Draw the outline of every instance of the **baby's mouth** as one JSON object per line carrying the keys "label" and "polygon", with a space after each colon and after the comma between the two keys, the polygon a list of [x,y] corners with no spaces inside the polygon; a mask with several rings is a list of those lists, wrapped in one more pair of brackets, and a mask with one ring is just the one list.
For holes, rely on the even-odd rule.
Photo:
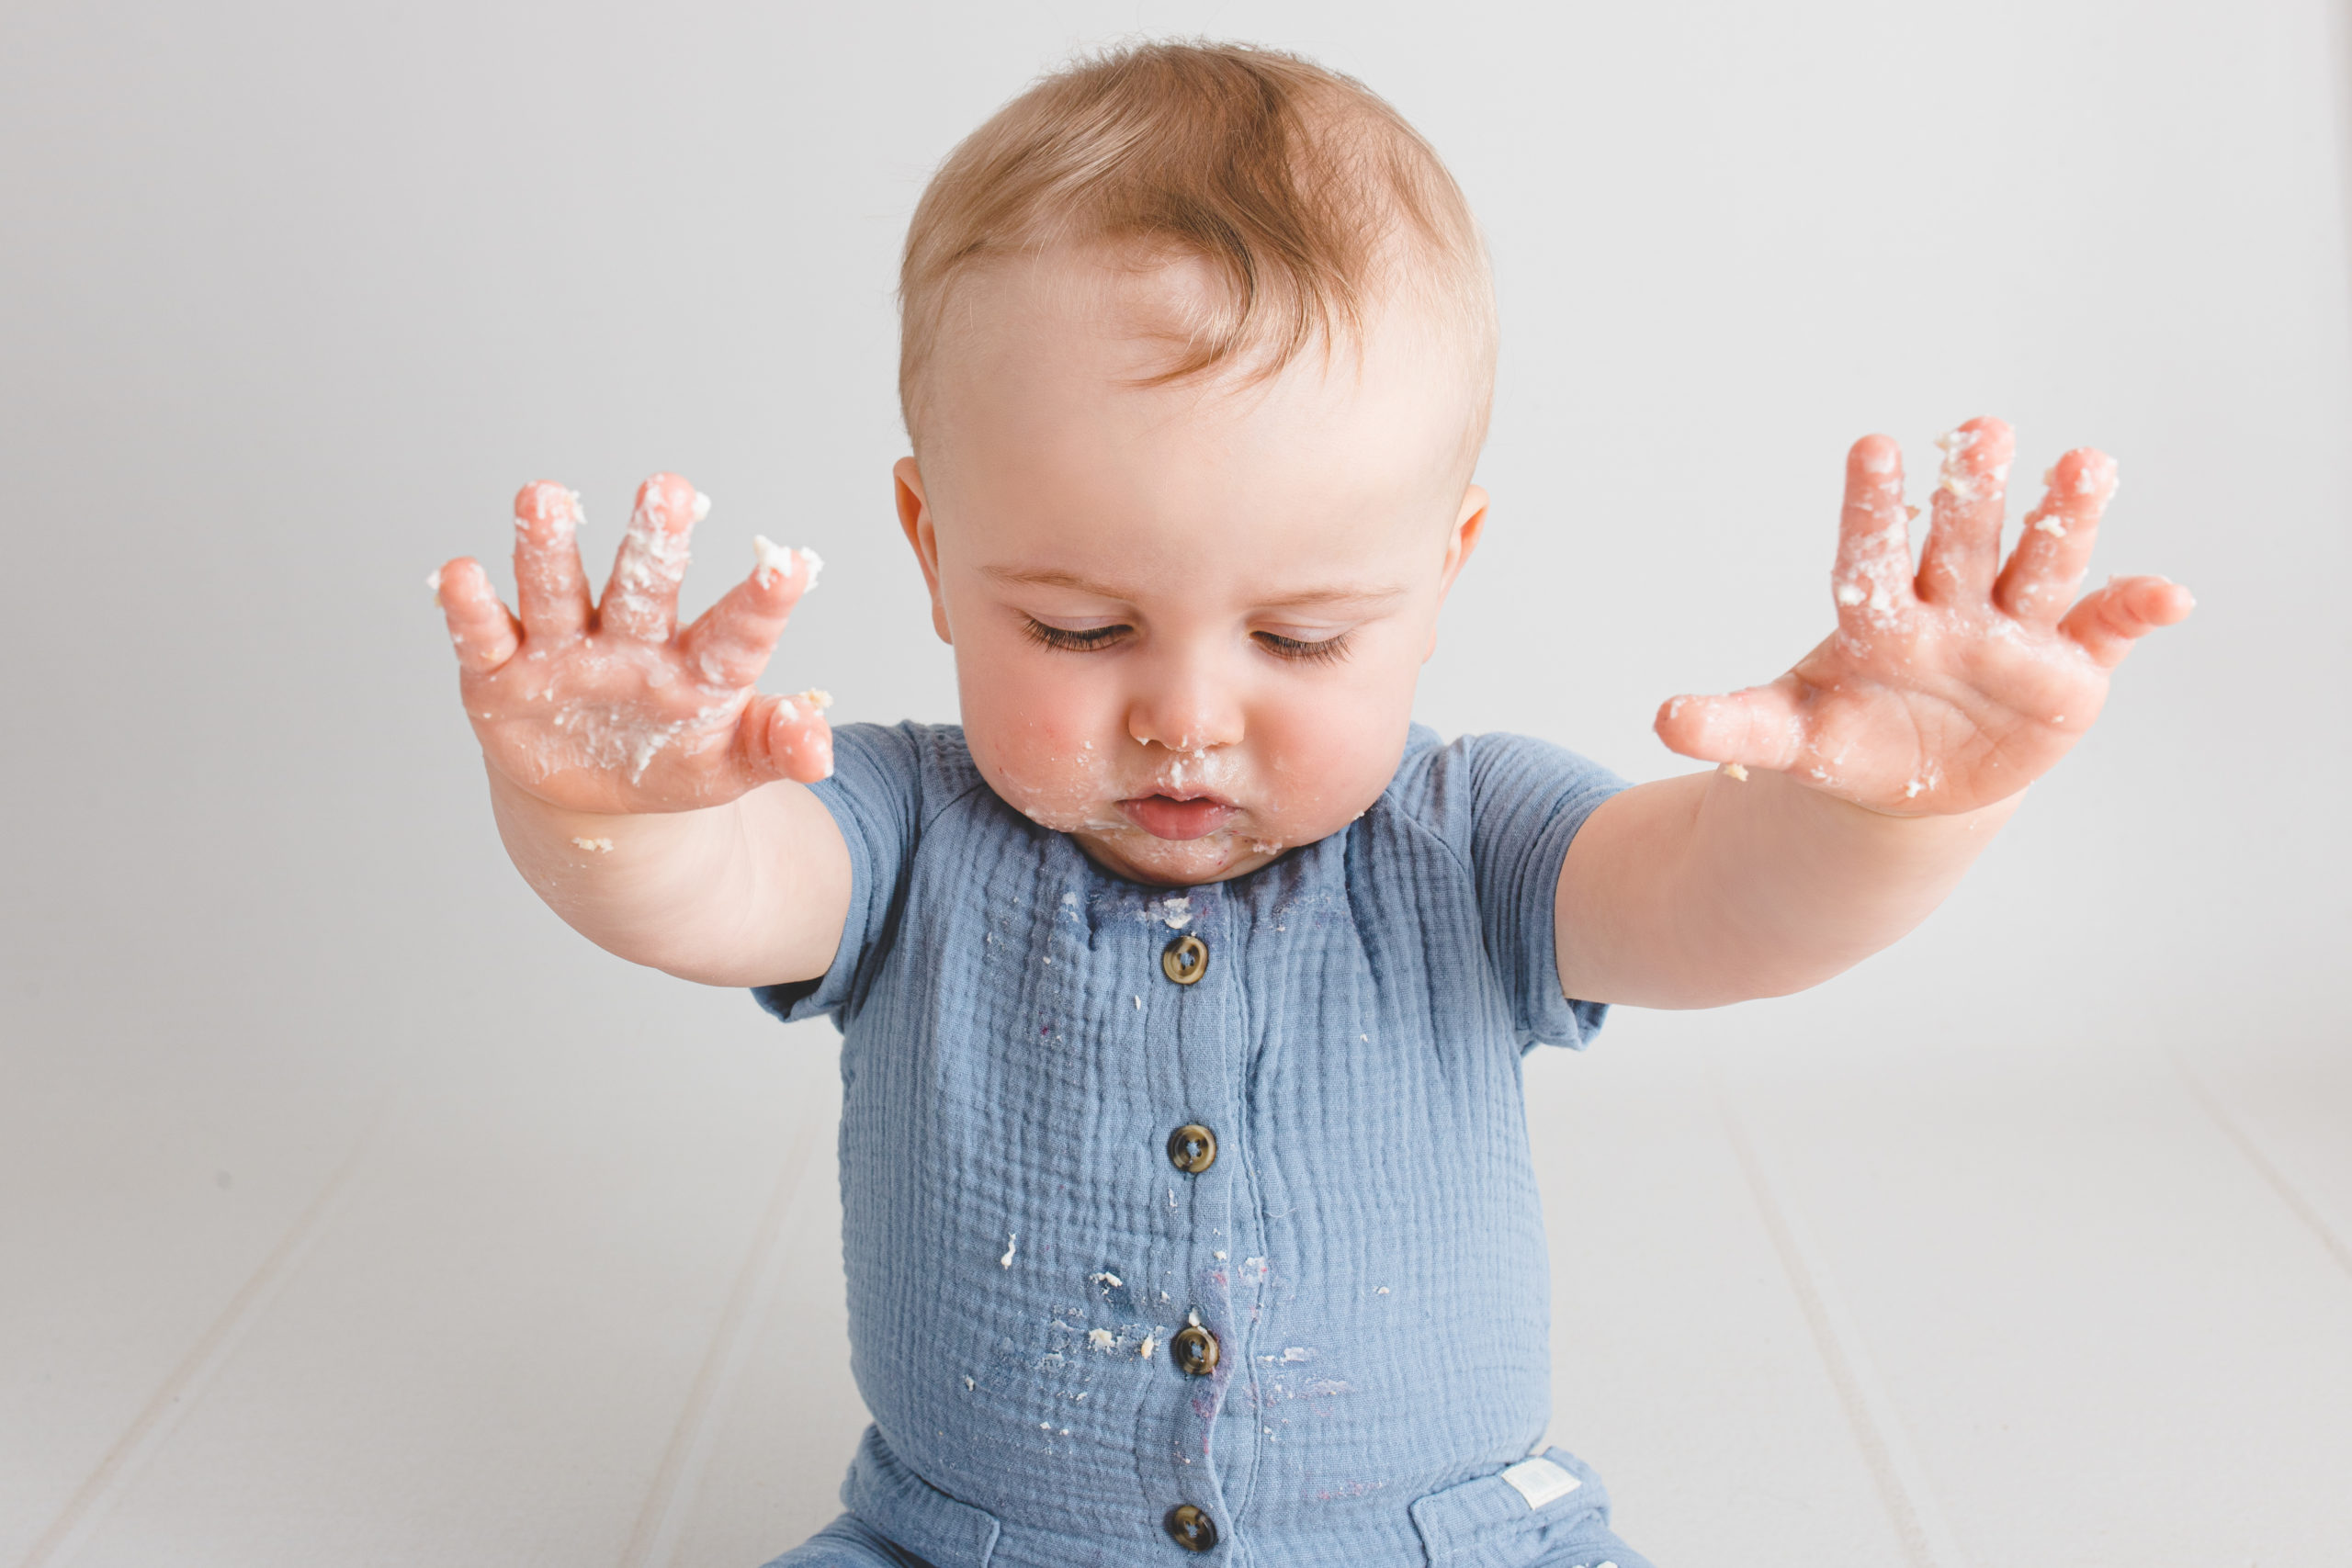
{"label": "baby's mouth", "polygon": [[1235,815],[1237,807],[1213,795],[1173,796],[1163,793],[1119,800],[1120,809],[1137,825],[1161,840],[1186,840],[1201,838],[1216,830]]}

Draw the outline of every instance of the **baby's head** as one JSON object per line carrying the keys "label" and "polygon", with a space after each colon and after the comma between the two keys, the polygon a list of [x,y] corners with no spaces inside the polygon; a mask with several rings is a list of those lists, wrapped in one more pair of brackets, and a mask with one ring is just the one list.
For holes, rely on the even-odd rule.
{"label": "baby's head", "polygon": [[1438,608],[1482,527],[1486,496],[1469,481],[1489,407],[1495,338],[1489,273],[1467,205],[1433,152],[1389,107],[1355,84],[1285,54],[1155,43],[1056,74],[1014,101],[959,146],[932,182],[910,226],[902,276],[902,400],[915,453],[898,466],[899,514],[932,588],[935,626],[956,649],[965,732],[977,765],[1001,796],[1039,823],[1071,833],[1108,869],[1146,883],[1182,885],[1234,877],[1343,827],[1378,798],[1403,752],[1419,667],[1433,649]]}

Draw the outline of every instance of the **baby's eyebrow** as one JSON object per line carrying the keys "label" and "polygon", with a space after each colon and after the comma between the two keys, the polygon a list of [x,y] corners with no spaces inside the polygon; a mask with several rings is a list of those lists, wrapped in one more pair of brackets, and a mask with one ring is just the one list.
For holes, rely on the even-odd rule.
{"label": "baby's eyebrow", "polygon": [[[1364,584],[1338,584],[1276,594],[1256,602],[1260,608],[1287,608],[1338,604],[1377,605],[1402,596],[1404,590],[1394,585],[1368,583]],[[1075,572],[1051,568],[1025,569],[992,565],[981,567],[982,574],[1007,584],[1062,588],[1106,599],[1133,603],[1137,596],[1120,586],[1100,582]]]}
{"label": "baby's eyebrow", "polygon": [[985,564],[980,570],[984,575],[1007,584],[1064,588],[1104,598],[1125,600],[1128,596],[1114,587],[1096,582],[1079,574],[1057,569],[1021,569]]}
{"label": "baby's eyebrow", "polygon": [[1260,606],[1265,608],[1286,608],[1340,604],[1371,606],[1381,604],[1402,596],[1405,591],[1397,587],[1367,584],[1336,586],[1301,591],[1259,601]]}

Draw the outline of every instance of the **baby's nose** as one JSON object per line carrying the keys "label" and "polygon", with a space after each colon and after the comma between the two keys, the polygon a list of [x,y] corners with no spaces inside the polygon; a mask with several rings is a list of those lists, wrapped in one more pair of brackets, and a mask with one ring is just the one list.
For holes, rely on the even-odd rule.
{"label": "baby's nose", "polygon": [[1228,685],[1206,670],[1187,669],[1165,671],[1148,686],[1136,693],[1127,706],[1127,731],[1136,741],[1186,752],[1239,743],[1246,728],[1241,705],[1232,695]]}

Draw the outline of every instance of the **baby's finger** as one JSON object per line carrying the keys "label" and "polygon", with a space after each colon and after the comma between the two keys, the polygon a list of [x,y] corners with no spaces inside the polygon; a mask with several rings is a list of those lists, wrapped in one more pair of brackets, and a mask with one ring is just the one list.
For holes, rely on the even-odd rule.
{"label": "baby's finger", "polygon": [[738,728],[739,741],[746,766],[762,781],[785,778],[806,784],[819,782],[833,773],[831,730],[821,711],[832,699],[821,691],[808,691],[791,696],[761,696],[748,705]]}
{"label": "baby's finger", "polygon": [[514,499],[515,536],[514,569],[521,618],[527,637],[553,640],[575,637],[586,629],[591,615],[590,594],[575,541],[582,516],[578,495],[557,482],[537,481],[523,487]]}
{"label": "baby's finger", "polygon": [[519,626],[498,598],[480,563],[471,558],[457,558],[431,575],[428,581],[441,608],[462,671],[476,676],[493,671],[512,658],[519,645]]}
{"label": "baby's finger", "polygon": [[2083,598],[2060,622],[2059,630],[2083,647],[2098,664],[2110,670],[2120,663],[2137,639],[2158,627],[2185,620],[2194,608],[2194,598],[2185,587],[2157,575],[2111,579],[2106,586]]}
{"label": "baby's finger", "polygon": [[1989,595],[1999,563],[1999,550],[2006,507],[2006,483],[2015,451],[2011,428],[1996,418],[1974,418],[1939,440],[1944,457],[1938,487],[1932,498],[1930,527],[1923,549],[1917,590],[1921,600],[1947,605],[1979,604]]}
{"label": "baby's finger", "polygon": [[599,630],[650,642],[665,642],[673,633],[679,586],[689,560],[688,541],[692,527],[708,511],[709,502],[679,476],[660,473],[642,484],[599,610]]}
{"label": "baby's finger", "polygon": [[1796,764],[1804,750],[1804,728],[1792,676],[1770,684],[1724,695],[1685,695],[1674,697],[1660,706],[1653,728],[1671,750],[1700,760],[1781,772]]}
{"label": "baby's finger", "polygon": [[1916,605],[1900,447],[1890,436],[1870,435],[1857,442],[1849,453],[1838,558],[1833,573],[1833,587],[1841,626],[1851,636],[1866,638],[1871,631],[1893,626]]}
{"label": "baby's finger", "polygon": [[2116,465],[2107,455],[2088,448],[2066,453],[2046,476],[2044,496],[2026,517],[2020,538],[1995,587],[1994,601],[2002,612],[2022,622],[2041,626],[2055,626],[2074,598],[2089,561],[2098,525],[2116,486]]}
{"label": "baby's finger", "polygon": [[763,670],[798,598],[814,584],[821,563],[812,551],[786,549],[763,537],[755,538],[756,567],[749,578],[718,600],[681,636],[681,649],[688,667],[704,685],[730,692],[753,683]]}

